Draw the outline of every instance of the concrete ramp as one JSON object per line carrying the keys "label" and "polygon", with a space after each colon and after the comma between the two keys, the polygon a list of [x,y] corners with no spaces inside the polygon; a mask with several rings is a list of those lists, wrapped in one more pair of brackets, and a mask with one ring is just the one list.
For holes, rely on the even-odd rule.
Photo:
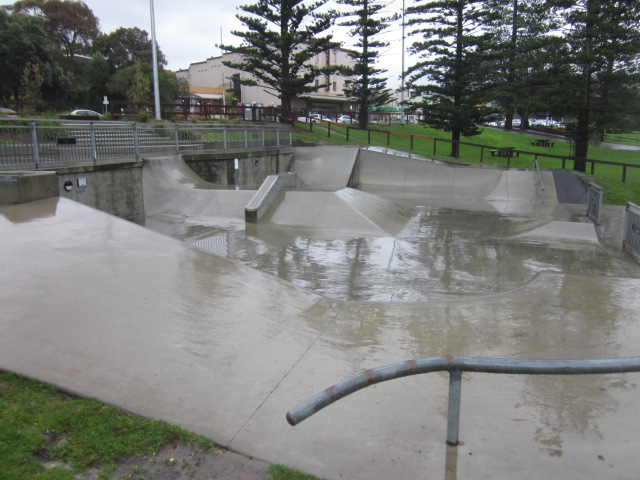
{"label": "concrete ramp", "polygon": [[203,180],[188,166],[180,156],[144,158],[145,165],[142,173],[143,181],[145,213],[148,218],[155,219],[183,219],[191,223],[221,223],[222,218],[227,221],[244,222],[244,209],[254,194],[256,190],[238,190],[217,186]]}
{"label": "concrete ramp", "polygon": [[428,204],[446,201],[449,206],[466,206],[476,210],[483,206],[489,209],[496,209],[505,213],[520,213],[535,204],[553,205],[557,202],[551,174],[542,173],[547,188],[543,195],[539,188],[536,172],[530,171],[508,170],[475,166],[457,166],[400,152],[375,148],[361,149],[349,186],[393,198]]}
{"label": "concrete ramp", "polygon": [[297,173],[305,189],[311,190],[334,191],[347,187],[359,151],[359,147],[342,147],[329,146],[325,147],[299,147],[295,149],[294,159],[290,171]]}
{"label": "concrete ramp", "polygon": [[371,194],[349,188],[345,188],[336,192],[318,192],[292,191],[282,192],[262,223],[320,232],[342,233],[351,235],[382,236],[395,236],[404,229],[410,220],[417,214],[417,210]]}
{"label": "concrete ramp", "polygon": [[566,245],[566,248],[575,248],[575,242],[597,244],[599,242],[595,226],[592,222],[577,222],[551,221],[551,222],[521,234],[511,237],[512,240],[518,240],[540,242],[548,243],[552,242],[561,245]]}

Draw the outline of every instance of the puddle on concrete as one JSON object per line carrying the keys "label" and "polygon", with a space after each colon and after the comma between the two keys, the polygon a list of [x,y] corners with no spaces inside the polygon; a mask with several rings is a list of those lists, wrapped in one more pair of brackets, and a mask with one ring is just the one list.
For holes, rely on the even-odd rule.
{"label": "puddle on concrete", "polygon": [[231,259],[276,276],[298,286],[335,299],[353,301],[412,302],[447,300],[453,295],[486,295],[507,291],[522,286],[543,272],[567,273],[586,275],[613,275],[620,270],[598,243],[549,244],[523,240],[515,241],[511,237],[537,227],[542,220],[533,217],[435,207],[422,207],[419,212],[396,237],[349,236],[339,233],[300,230],[266,224],[213,226],[149,219],[148,227],[181,239],[199,249]]}

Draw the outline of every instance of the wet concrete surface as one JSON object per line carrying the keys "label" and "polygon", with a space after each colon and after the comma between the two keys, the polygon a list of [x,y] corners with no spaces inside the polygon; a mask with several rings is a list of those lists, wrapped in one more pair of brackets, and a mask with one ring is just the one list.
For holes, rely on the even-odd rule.
{"label": "wet concrete surface", "polygon": [[[355,222],[335,222],[342,228],[323,232],[312,222],[306,227],[265,223],[252,231],[243,227],[240,214],[227,206],[218,224],[202,189],[178,175],[181,166],[165,166],[184,188],[162,187],[159,176],[150,182],[157,187],[146,229],[65,199],[52,199],[15,206],[0,206],[0,255],[3,313],[0,322],[0,366],[201,433],[234,450],[274,463],[283,463],[328,479],[419,478],[454,479],[636,478],[640,423],[637,408],[638,374],[561,377],[476,374],[463,375],[460,447],[445,446],[448,380],[445,374],[423,375],[375,385],[338,402],[295,427],[286,424],[286,411],[319,391],[365,369],[413,358],[452,355],[522,358],[598,358],[638,356],[640,283],[637,267],[615,248],[619,210],[597,230],[582,221],[580,209],[533,198],[513,209],[498,177],[484,202],[458,198],[455,208],[445,207],[446,195],[432,199],[434,206],[402,203],[391,229],[383,211],[366,213],[377,221],[375,228]],[[383,222],[393,235],[371,235]],[[179,215],[180,204],[191,213]]]}

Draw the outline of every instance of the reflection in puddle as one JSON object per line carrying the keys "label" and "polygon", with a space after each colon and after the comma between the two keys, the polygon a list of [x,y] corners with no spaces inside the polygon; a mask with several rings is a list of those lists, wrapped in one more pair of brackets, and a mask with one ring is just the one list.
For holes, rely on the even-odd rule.
{"label": "reflection in puddle", "polygon": [[598,244],[560,245],[511,240],[510,238],[540,225],[540,221],[523,216],[442,208],[423,208],[396,237],[350,237],[343,234],[295,229],[268,224],[245,227],[239,224],[223,226],[173,224],[156,219],[150,228],[181,238],[196,248],[237,261],[281,278],[298,286],[335,299],[353,301],[413,302],[446,300],[453,295],[489,295],[521,287],[542,272],[558,272],[594,275],[606,275],[616,268],[611,259]]}

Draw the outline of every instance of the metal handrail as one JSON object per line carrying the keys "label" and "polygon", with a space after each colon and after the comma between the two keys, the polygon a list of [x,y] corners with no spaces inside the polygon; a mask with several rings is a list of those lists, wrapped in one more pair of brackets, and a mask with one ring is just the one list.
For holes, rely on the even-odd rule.
{"label": "metal handrail", "polygon": [[287,412],[286,417],[288,422],[294,426],[329,405],[359,390],[381,382],[418,374],[446,371],[450,372],[449,387],[449,399],[447,437],[447,445],[458,445],[462,372],[490,373],[499,374],[574,375],[640,372],[640,357],[600,359],[547,360],[443,356],[400,362],[368,370],[332,386],[310,398]]}

